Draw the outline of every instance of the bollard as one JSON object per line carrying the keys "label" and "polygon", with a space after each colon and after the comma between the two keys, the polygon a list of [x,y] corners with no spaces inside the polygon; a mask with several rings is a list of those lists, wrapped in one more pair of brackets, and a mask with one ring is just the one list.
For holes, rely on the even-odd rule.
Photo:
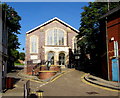
{"label": "bollard", "polygon": [[37,93],[38,98],[43,98],[42,96],[42,92],[44,91],[38,90]]}

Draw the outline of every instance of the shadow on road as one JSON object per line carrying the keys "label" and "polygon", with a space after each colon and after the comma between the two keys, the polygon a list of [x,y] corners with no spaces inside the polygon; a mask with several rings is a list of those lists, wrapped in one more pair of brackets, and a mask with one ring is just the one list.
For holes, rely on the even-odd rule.
{"label": "shadow on road", "polygon": [[32,94],[28,97],[31,98],[37,98],[39,97],[35,94]]}

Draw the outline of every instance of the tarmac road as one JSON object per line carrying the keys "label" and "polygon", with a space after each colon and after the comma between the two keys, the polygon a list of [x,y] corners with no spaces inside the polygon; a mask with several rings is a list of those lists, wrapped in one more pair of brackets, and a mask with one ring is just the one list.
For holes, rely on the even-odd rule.
{"label": "tarmac road", "polygon": [[[118,96],[118,92],[117,92],[106,90],[103,88],[102,89],[95,86],[92,86],[88,84],[83,81],[83,78],[82,78],[85,73],[81,71],[78,71],[73,69],[69,69],[64,73],[66,74],[63,74],[59,77],[54,79],[53,81],[45,83],[36,82],[33,80],[34,81],[30,81],[30,85],[32,93],[33,92],[35,92],[38,90],[44,91],[42,93],[42,96],[114,96]],[[13,77],[16,79],[15,88],[7,90],[4,94],[3,92],[3,96],[22,96],[23,98],[23,86],[27,80],[18,76],[17,73],[21,70],[16,70],[8,74],[8,76]],[[114,97],[110,97],[112,98]]]}
{"label": "tarmac road", "polygon": [[103,87],[103,89],[93,86],[87,84],[83,82],[81,77],[86,73],[80,71],[74,70],[72,71],[71,71],[63,75],[59,78],[52,82],[45,85],[40,88],[40,90],[44,91],[43,92],[43,96],[118,96],[118,92],[109,91],[104,89]]}

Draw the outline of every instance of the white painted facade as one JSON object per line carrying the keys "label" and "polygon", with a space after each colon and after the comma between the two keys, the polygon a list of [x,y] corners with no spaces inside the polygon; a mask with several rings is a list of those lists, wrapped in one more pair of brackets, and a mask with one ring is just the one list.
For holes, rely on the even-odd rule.
{"label": "white painted facade", "polygon": [[55,66],[59,60],[59,55],[60,53],[64,53],[65,55],[65,63],[67,66],[68,62],[69,58],[68,60],[69,56],[69,47],[46,47],[48,46],[44,47],[45,53],[45,61],[49,60],[48,59],[48,55],[46,55],[50,52],[54,52],[54,60]]}

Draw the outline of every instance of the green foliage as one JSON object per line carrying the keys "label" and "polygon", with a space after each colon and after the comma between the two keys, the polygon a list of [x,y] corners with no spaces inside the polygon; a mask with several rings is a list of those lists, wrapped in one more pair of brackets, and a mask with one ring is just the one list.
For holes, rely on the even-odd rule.
{"label": "green foliage", "polygon": [[11,48],[11,54],[13,55],[15,63],[19,58],[19,51],[15,50],[12,50]]}
{"label": "green foliage", "polygon": [[19,59],[24,61],[25,59],[25,54],[26,53],[22,52],[20,53],[19,54]]}
{"label": "green foliage", "polygon": [[[80,26],[81,25],[79,29],[80,33],[78,34],[77,38],[81,40],[78,40],[78,44],[81,48],[81,55],[90,54],[91,58],[90,61],[91,59],[91,63],[96,64],[95,62],[98,62],[99,52],[99,41],[100,37],[99,36],[100,32],[99,28],[100,26],[99,22],[99,18],[103,15],[108,12],[108,3],[106,2],[91,2],[87,5],[89,6],[85,6],[81,9],[85,9],[84,10],[81,14],[81,22]],[[110,10],[118,6],[120,4],[117,2],[110,2]],[[85,62],[85,59],[81,61],[81,62]],[[82,38],[82,39],[79,38],[83,37]]]}
{"label": "green foliage", "polygon": [[17,63],[15,61],[14,65],[23,65],[25,64]]}
{"label": "green foliage", "polygon": [[[18,49],[20,44],[18,41],[18,34],[20,34],[20,30],[21,26],[19,22],[21,19],[21,18],[18,14],[13,8],[6,4],[2,4],[2,13],[3,19],[5,16],[6,20],[7,27],[8,33],[8,58],[9,56],[8,61],[10,66],[13,64],[14,60],[15,62],[17,58],[18,60],[18,51],[15,49]],[[12,63],[11,65],[11,62],[10,64],[11,60],[13,60]]]}

